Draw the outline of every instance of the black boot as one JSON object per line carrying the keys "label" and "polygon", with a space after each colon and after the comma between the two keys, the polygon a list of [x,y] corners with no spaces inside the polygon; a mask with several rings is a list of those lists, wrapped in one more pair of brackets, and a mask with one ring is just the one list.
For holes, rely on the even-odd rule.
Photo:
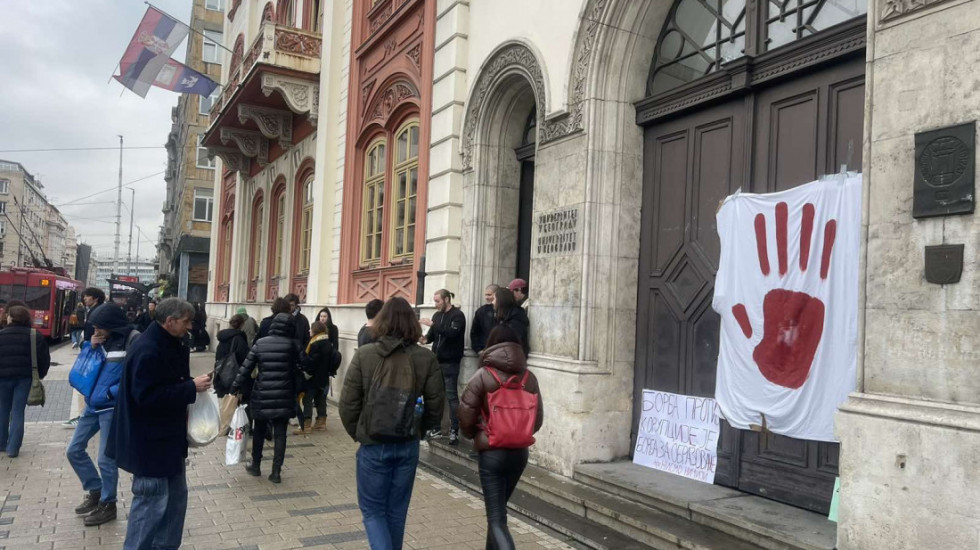
{"label": "black boot", "polygon": [[281,466],[273,464],[272,473],[268,477],[269,480],[274,483],[281,483]]}
{"label": "black boot", "polygon": [[97,526],[116,519],[117,515],[116,502],[100,502],[96,510],[84,518],[84,526]]}
{"label": "black boot", "polygon": [[255,476],[261,476],[260,465],[260,461],[254,459],[246,465],[245,469],[250,475]]}
{"label": "black boot", "polygon": [[76,514],[81,515],[89,514],[98,507],[101,496],[101,491],[98,490],[94,491],[89,491],[86,495],[82,503],[77,507],[74,510]]}

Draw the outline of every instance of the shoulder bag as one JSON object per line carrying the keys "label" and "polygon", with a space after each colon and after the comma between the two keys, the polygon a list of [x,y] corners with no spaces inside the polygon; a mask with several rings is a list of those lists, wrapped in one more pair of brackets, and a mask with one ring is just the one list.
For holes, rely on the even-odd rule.
{"label": "shoulder bag", "polygon": [[44,406],[45,402],[45,389],[39,377],[38,372],[36,341],[37,332],[33,327],[30,331],[30,343],[32,367],[32,382],[27,402],[28,406]]}

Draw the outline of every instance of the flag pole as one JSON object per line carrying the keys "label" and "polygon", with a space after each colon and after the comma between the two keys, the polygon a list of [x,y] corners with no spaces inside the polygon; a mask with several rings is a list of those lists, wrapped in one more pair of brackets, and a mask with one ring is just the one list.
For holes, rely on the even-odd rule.
{"label": "flag pole", "polygon": [[[190,31],[209,39],[204,33],[187,24],[163,10],[147,1],[144,1],[144,4],[157,11],[163,14],[177,22],[187,27]],[[215,43],[217,46],[234,55],[234,52],[223,45],[219,43]]]}

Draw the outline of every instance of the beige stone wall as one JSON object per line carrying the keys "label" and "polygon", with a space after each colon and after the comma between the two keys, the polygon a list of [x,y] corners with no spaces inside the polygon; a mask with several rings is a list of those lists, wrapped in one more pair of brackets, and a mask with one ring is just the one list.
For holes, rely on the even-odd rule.
{"label": "beige stone wall", "polygon": [[[980,454],[980,343],[980,280],[977,275],[980,217],[975,215],[912,219],[915,132],[978,121],[980,112],[980,4],[975,0],[930,3],[897,17],[887,16],[896,5],[882,0],[870,1],[865,150],[866,166],[865,222],[867,227],[862,393],[853,395],[837,415],[837,432],[841,440],[841,501],[838,547],[845,550],[944,548],[977,548],[980,544],[980,523],[975,512],[980,506],[977,459]],[[940,286],[924,281],[924,246],[938,244],[966,244],[963,276],[958,284]]]}

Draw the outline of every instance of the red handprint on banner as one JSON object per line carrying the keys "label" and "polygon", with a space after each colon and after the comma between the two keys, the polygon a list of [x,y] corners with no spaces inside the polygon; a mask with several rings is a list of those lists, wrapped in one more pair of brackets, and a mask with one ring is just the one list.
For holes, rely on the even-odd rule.
{"label": "red handprint on banner", "polygon": [[[762,375],[770,382],[791,389],[796,389],[802,386],[808,377],[816,350],[823,334],[825,310],[823,301],[805,293],[777,287],[765,295],[762,307],[764,322],[762,341],[754,348],[753,358]],[[780,201],[775,209],[777,258],[780,279],[788,273],[788,204]],[[799,266],[800,272],[806,272],[808,268],[815,212],[814,204],[806,203],[802,209]],[[770,268],[765,214],[755,216],[754,224],[760,270],[764,276],[769,276]],[[829,272],[831,256],[836,235],[836,220],[832,219],[825,223],[820,270],[820,278],[825,281]],[[732,307],[732,313],[746,338],[752,338],[753,330],[744,304],[739,303]]]}

